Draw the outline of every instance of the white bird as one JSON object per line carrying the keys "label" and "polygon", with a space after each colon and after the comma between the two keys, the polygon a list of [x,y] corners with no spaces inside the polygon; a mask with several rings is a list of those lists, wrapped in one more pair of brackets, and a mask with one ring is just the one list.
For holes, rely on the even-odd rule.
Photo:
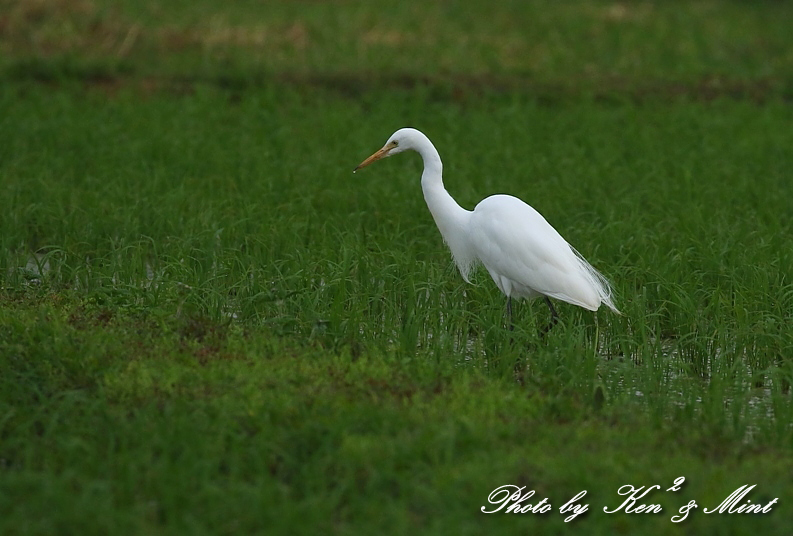
{"label": "white bird", "polygon": [[415,150],[422,156],[424,167],[421,184],[426,203],[444,240],[450,249],[454,260],[464,280],[470,284],[469,276],[476,263],[484,265],[499,289],[507,298],[507,312],[512,330],[512,299],[543,297],[551,312],[551,321],[545,332],[558,321],[558,315],[549,297],[595,311],[603,304],[620,315],[612,300],[612,290],[608,281],[594,268],[533,208],[518,198],[507,195],[493,195],[483,200],[471,211],[462,208],[444,188],[442,176],[442,163],[438,152],[426,135],[414,128],[402,128],[394,133],[382,148],[363,161],[354,172],[380,159],[408,150]]}

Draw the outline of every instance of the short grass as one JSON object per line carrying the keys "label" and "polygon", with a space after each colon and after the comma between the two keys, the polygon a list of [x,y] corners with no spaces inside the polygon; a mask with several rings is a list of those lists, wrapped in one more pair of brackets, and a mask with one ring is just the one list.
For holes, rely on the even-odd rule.
{"label": "short grass", "polygon": [[[443,76],[435,76],[420,53],[399,67],[398,40],[420,30],[418,4],[398,4],[380,59],[349,59],[348,48],[372,46],[357,30],[382,24],[383,11],[357,3],[245,5],[222,9],[206,1],[199,11],[95,3],[13,3],[1,42],[8,53],[0,94],[0,527],[4,534],[91,534],[388,533],[511,534],[519,532],[786,534],[793,495],[792,245],[789,210],[793,110],[786,100],[785,38],[778,20],[788,4],[715,3],[689,3],[577,4],[544,12],[529,4],[480,26],[482,5],[465,15],[443,3],[431,4],[439,41],[405,45],[450,54]],[[518,305],[516,332],[505,330],[504,301],[483,270],[469,286],[458,275],[420,195],[418,156],[400,155],[353,175],[351,169],[405,124],[423,129],[444,157],[447,189],[468,209],[489,193],[509,192],[528,201],[613,282],[623,317],[559,304],[562,322],[543,340],[537,330],[549,319],[542,303]],[[47,41],[18,39],[9,21],[62,40],[75,13],[140,25],[123,55],[74,40],[64,55],[36,47]],[[531,72],[489,52],[496,45],[476,36],[518,34],[516,59],[528,40],[518,23],[528,20],[573,38],[574,53],[542,33],[545,46],[570,62]],[[227,85],[228,63],[165,32],[237,24],[227,51],[232,58],[271,45],[278,54],[231,61],[239,83]],[[551,501],[555,511],[543,516],[480,513],[490,491],[503,484],[524,485]],[[646,516],[602,513],[622,502],[616,492],[623,484],[669,486],[681,474],[689,479],[681,492],[652,494],[665,513]],[[293,66],[288,43],[249,43],[240,37],[257,19],[271,39],[270,24],[309,28],[304,61]],[[621,66],[635,53],[646,60],[638,70],[576,78],[588,70],[583,20],[618,28],[595,39],[592,57]],[[743,484],[757,484],[752,502],[780,501],[764,516],[703,515]],[[660,29],[702,45],[686,51],[677,75],[650,43],[662,42]],[[557,507],[586,488],[589,515],[565,525]],[[338,45],[316,48],[327,20],[346,25]],[[720,41],[746,45],[745,56],[726,50],[722,65],[711,61]],[[649,79],[683,84],[682,98],[666,89],[642,92]],[[683,524],[668,519],[692,498],[701,505]],[[700,35],[669,21],[709,21]],[[563,98],[549,98],[556,83],[568,88]],[[331,74],[354,82],[355,90],[338,86]],[[776,50],[762,66],[757,54]],[[98,79],[84,67],[100,65]]]}
{"label": "short grass", "polygon": [[318,85],[357,94],[373,89],[436,83],[442,88],[495,87],[510,91],[529,90],[551,100],[568,93],[608,94],[615,90],[647,94],[737,95],[760,100],[772,95],[793,95],[789,22],[793,16],[793,3],[781,1],[614,1],[571,0],[551,6],[543,0],[511,0],[499,2],[497,8],[484,0],[407,0],[376,5],[366,0],[314,2],[284,0],[220,2],[216,0],[142,2],[135,0],[3,0],[4,13],[0,18],[0,67],[13,79],[63,80],[79,79],[113,88],[118,77],[142,78],[144,87],[182,85],[199,79],[234,88],[264,83],[289,83]]}

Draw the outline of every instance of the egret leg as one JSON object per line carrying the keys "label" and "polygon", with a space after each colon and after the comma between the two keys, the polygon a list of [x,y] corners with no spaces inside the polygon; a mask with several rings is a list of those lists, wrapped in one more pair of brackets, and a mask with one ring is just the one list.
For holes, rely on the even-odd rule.
{"label": "egret leg", "polygon": [[553,326],[557,324],[559,320],[559,316],[552,303],[550,299],[546,295],[545,302],[548,306],[551,314],[551,319],[548,325],[542,332],[544,336]]}
{"label": "egret leg", "polygon": [[[518,357],[513,366],[516,381],[522,386],[524,383],[524,376],[520,357]],[[510,332],[514,332],[514,325],[512,311],[512,303],[511,296],[508,296],[507,303],[508,328]],[[510,346],[514,345],[514,338],[510,334]]]}

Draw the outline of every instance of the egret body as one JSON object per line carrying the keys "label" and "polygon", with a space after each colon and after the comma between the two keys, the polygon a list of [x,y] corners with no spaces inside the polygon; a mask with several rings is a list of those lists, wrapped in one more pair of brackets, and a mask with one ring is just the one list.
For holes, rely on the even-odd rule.
{"label": "egret body", "polygon": [[612,290],[607,280],[596,270],[533,208],[518,198],[507,195],[493,195],[483,200],[471,211],[462,208],[445,189],[442,178],[442,163],[438,152],[426,135],[416,129],[404,128],[395,132],[382,148],[361,163],[354,172],[380,159],[408,150],[414,150],[422,156],[424,166],[421,183],[425,201],[444,240],[450,249],[454,260],[464,280],[470,283],[469,274],[477,262],[484,265],[499,289],[506,297],[511,330],[511,299],[544,297],[552,316],[550,327],[557,321],[558,316],[549,298],[554,298],[595,312],[602,304],[619,314],[612,300]]}

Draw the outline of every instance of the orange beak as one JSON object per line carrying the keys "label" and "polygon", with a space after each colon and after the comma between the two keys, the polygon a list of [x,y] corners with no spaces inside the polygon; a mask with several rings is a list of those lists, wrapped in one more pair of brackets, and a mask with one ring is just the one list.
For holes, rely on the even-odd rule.
{"label": "orange beak", "polygon": [[367,158],[352,171],[355,172],[388,155],[393,147],[384,147],[373,154]]}

